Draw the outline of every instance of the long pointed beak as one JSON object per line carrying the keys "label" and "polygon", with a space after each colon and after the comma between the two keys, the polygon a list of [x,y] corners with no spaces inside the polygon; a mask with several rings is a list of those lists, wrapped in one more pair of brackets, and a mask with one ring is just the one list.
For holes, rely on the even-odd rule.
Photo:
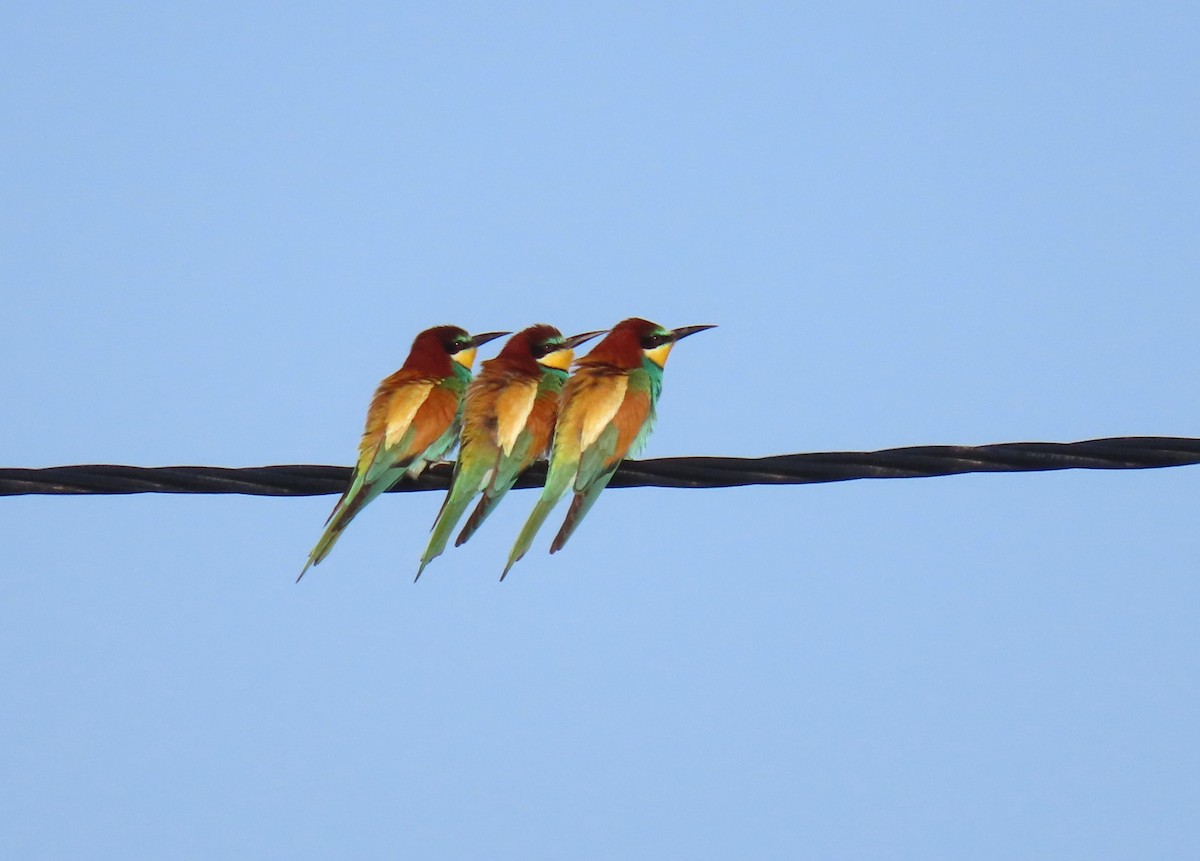
{"label": "long pointed beak", "polygon": [[677,342],[682,339],[696,333],[717,327],[714,325],[694,325],[672,329],[673,341]]}
{"label": "long pointed beak", "polygon": [[607,332],[609,330],[601,330],[592,332],[578,334],[564,339],[563,346],[566,348],[572,349],[585,342]]}
{"label": "long pointed beak", "polygon": [[510,332],[490,332],[488,333],[477,334],[470,336],[473,346],[478,347],[488,342],[512,333]]}

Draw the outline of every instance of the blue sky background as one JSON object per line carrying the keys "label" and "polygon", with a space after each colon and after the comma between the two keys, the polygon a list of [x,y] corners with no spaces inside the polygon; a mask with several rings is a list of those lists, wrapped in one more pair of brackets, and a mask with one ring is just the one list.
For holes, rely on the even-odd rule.
{"label": "blue sky background", "polygon": [[[373,386],[401,363],[416,330],[447,321],[478,331],[550,322],[572,333],[636,314],[670,325],[720,323],[674,351],[648,456],[769,453],[1200,432],[1195,380],[1200,266],[1200,11],[1193,3],[657,4],[69,4],[10,3],[0,33],[0,284],[3,290],[0,459],[5,465],[349,463]],[[985,476],[713,491],[615,490],[605,495],[563,553],[547,556],[548,532],[502,586],[495,581],[534,496],[515,492],[479,535],[410,583],[440,498],[392,494],[365,510],[324,565],[293,583],[333,500],[207,496],[0,499],[0,853],[9,858],[235,857],[1012,859],[1194,858],[1200,855],[1200,540],[1195,529],[1200,471],[1180,470]]]}

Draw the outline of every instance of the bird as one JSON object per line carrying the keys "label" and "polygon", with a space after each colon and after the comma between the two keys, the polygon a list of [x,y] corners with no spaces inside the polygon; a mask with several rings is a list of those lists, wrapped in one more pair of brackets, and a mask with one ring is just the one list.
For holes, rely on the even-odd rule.
{"label": "bird", "polygon": [[419,564],[417,579],[429,563],[443,552],[450,536],[469,503],[478,493],[483,495],[455,543],[456,547],[468,540],[525,469],[548,451],[557,416],[560,393],[567,379],[575,347],[604,333],[600,331],[582,333],[566,338],[553,326],[538,323],[513,335],[495,358],[484,362],[478,376],[470,383],[465,397],[459,453],[452,483],[432,529],[432,536]]}
{"label": "bird", "polygon": [[568,487],[574,487],[574,496],[565,519],[549,550],[553,554],[563,547],[624,458],[636,454],[643,447],[654,425],[656,404],[661,391],[663,368],[673,346],[684,337],[716,327],[707,324],[668,329],[641,318],[629,318],[618,323],[588,354],[577,362],[577,369],[564,386],[544,490],[514,545],[500,579],[525,555],[542,524]]}
{"label": "bird", "polygon": [[442,458],[457,441],[464,393],[471,378],[471,370],[478,347],[510,332],[494,332],[472,335],[458,326],[444,325],[427,329],[418,334],[402,367],[379,384],[371,401],[359,449],[359,455],[348,486],[326,520],[325,529],[296,581],[326,557],[344,530],[362,508],[406,474],[415,479],[427,465]]}

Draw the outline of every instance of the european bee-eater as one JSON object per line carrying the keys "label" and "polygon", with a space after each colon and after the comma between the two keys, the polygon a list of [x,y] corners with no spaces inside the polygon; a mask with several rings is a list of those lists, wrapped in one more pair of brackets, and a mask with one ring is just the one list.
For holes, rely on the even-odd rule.
{"label": "european bee-eater", "polygon": [[564,338],[557,328],[539,323],[513,335],[496,357],[483,363],[481,371],[468,387],[464,405],[460,446],[453,482],[435,522],[432,537],[419,565],[418,578],[427,564],[443,552],[450,535],[471,500],[481,492],[483,496],[456,541],[456,547],[467,541],[528,465],[547,453],[558,414],[559,399],[574,355],[574,347],[603,333],[589,332]]}
{"label": "european bee-eater", "polygon": [[383,380],[372,398],[351,482],[328,517],[324,533],[311,552],[298,581],[311,566],[321,563],[354,516],[368,503],[395,484],[405,473],[415,478],[430,463],[441,459],[456,442],[461,418],[463,396],[471,377],[471,369],[478,346],[509,333],[500,332],[471,335],[457,326],[437,326],[419,333],[402,368]]}
{"label": "european bee-eater", "polygon": [[625,457],[635,455],[643,446],[653,426],[656,404],[661,390],[663,369],[669,353],[678,340],[714,326],[700,325],[671,330],[637,317],[622,321],[584,357],[577,362],[577,369],[564,386],[545,487],[534,509],[516,541],[501,578],[526,553],[541,525],[568,487],[573,485],[574,497],[563,524],[550,547],[552,554],[564,545]]}

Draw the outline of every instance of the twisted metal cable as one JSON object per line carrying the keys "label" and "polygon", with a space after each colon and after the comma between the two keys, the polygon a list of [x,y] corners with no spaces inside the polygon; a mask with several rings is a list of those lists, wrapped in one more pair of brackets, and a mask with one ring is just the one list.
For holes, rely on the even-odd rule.
{"label": "twisted metal cable", "polygon": [[[1200,464],[1200,439],[1169,437],[1121,437],[1066,443],[1025,442],[977,446],[921,446],[862,452],[799,453],[758,458],[680,457],[625,461],[609,483],[613,487],[661,487],[706,488],[772,484],[805,484],[872,478],[914,478],[981,472],[1021,472],[1072,469],[1138,469]],[[143,467],[112,465],[78,465],[36,469],[0,468],[0,495],[48,494],[227,493],[269,496],[308,496],[341,493],[350,479],[351,468],[338,466],[294,465],[236,468],[199,466]],[[447,489],[452,476],[453,463],[431,465],[416,481],[405,479],[392,488],[392,492]],[[516,487],[536,487],[544,485],[547,465],[541,461],[520,477]]]}

